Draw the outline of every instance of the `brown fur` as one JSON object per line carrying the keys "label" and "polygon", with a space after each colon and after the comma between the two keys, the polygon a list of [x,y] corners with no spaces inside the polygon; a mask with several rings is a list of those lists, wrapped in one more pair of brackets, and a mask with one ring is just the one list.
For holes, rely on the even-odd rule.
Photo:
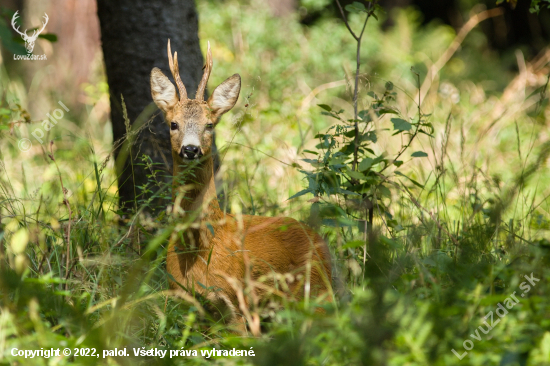
{"label": "brown fur", "polygon": [[[175,211],[182,210],[185,214],[198,215],[190,229],[172,235],[167,256],[167,270],[173,278],[169,286],[206,297],[231,322],[236,323],[240,320],[238,314],[243,304],[239,300],[237,290],[246,288],[247,276],[255,283],[254,292],[260,301],[266,301],[274,294],[292,299],[302,299],[307,292],[311,297],[326,296],[327,301],[331,301],[331,270],[329,249],[322,238],[308,227],[291,218],[276,218],[244,215],[240,217],[225,213],[220,209],[216,195],[211,152],[212,130],[207,125],[217,123],[221,115],[231,109],[237,100],[240,89],[240,76],[235,74],[215,89],[208,102],[196,100],[178,100],[173,86],[160,70],[154,68],[151,75],[151,86],[153,98],[163,113],[168,124],[177,123],[179,129],[171,131],[172,152],[174,163],[174,189]],[[184,138],[188,138],[192,133],[200,143],[200,149],[204,157],[194,169],[195,178],[189,178],[181,184],[179,180],[190,164],[188,160],[181,158],[180,152]]]}

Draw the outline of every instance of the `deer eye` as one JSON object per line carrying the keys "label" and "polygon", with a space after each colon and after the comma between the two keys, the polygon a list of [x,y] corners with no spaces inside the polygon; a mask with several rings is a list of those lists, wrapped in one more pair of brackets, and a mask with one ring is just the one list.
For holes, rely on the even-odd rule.
{"label": "deer eye", "polygon": [[171,122],[171,130],[177,130],[178,128],[178,124],[174,122]]}
{"label": "deer eye", "polygon": [[212,123],[208,123],[207,125],[206,123],[206,128],[208,129],[212,129],[214,128],[214,124]]}

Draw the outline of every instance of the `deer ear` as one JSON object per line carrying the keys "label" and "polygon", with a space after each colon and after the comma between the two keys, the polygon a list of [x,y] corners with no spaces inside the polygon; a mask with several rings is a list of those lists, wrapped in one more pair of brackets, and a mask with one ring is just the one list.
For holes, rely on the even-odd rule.
{"label": "deer ear", "polygon": [[233,108],[238,99],[241,85],[241,79],[239,74],[234,74],[219,85],[213,92],[208,101],[212,113],[215,118],[219,118],[223,114]]}
{"label": "deer ear", "polygon": [[160,69],[156,67],[152,69],[150,78],[151,90],[152,97],[156,105],[165,113],[166,113],[171,109],[177,104],[178,100],[175,87],[170,81],[162,72]]}

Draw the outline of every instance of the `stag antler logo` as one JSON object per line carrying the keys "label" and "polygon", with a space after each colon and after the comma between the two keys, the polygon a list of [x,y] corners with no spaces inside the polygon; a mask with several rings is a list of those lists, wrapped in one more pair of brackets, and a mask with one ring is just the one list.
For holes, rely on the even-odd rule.
{"label": "stag antler logo", "polygon": [[11,24],[13,28],[17,33],[21,35],[22,38],[25,42],[25,47],[28,53],[32,53],[34,48],[35,42],[39,35],[44,29],[49,19],[47,14],[44,15],[45,21],[41,29],[39,30],[35,30],[31,36],[27,35],[27,30],[24,32],[19,31],[19,27],[14,24],[18,16],[18,12],[17,10],[12,18]]}

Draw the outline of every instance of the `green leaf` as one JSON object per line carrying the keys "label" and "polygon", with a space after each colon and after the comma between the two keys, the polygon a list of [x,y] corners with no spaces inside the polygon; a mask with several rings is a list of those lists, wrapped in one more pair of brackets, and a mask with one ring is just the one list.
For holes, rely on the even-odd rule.
{"label": "green leaf", "polygon": [[68,297],[72,295],[73,294],[69,291],[54,291],[53,294],[63,297]]}
{"label": "green leaf", "polygon": [[412,152],[411,157],[427,157],[428,155],[428,154],[422,151],[417,151],[413,153]]}
{"label": "green leaf", "polygon": [[392,118],[391,121],[394,125],[394,129],[402,131],[406,131],[411,130],[412,126],[410,123],[400,118]]}
{"label": "green leaf", "polygon": [[358,193],[349,191],[344,189],[339,189],[339,193],[343,194],[352,195],[359,195]]}
{"label": "green leaf", "polygon": [[344,155],[336,156],[333,155],[330,160],[329,163],[329,165],[336,165],[343,164],[347,158],[348,157]]}
{"label": "green leaf", "polygon": [[314,192],[318,190],[319,186],[318,181],[317,183],[316,177],[312,175],[308,175],[308,190],[309,188],[310,192]]}
{"label": "green leaf", "polygon": [[206,223],[206,225],[209,230],[214,237],[215,234],[214,229],[212,225],[210,223]]}
{"label": "green leaf", "polygon": [[57,42],[58,38],[56,34],[51,33],[47,33],[45,34],[41,34],[37,37],[40,38],[42,38],[47,40],[53,43],[53,42]]}
{"label": "green leaf", "polygon": [[365,245],[365,242],[360,240],[353,240],[355,241],[351,241],[342,246],[342,250],[350,248],[356,248],[361,247]]}
{"label": "green leaf", "polygon": [[331,107],[325,104],[318,104],[318,106],[327,111],[330,112],[332,111]]}
{"label": "green leaf", "polygon": [[196,281],[200,287],[204,288],[203,289],[207,290],[210,289],[199,281]]}
{"label": "green leaf", "polygon": [[346,173],[349,177],[360,180],[362,180],[366,179],[366,176],[363,174],[361,172],[348,170]]}
{"label": "green leaf", "polygon": [[371,116],[368,110],[363,110],[358,113],[358,117],[360,117],[363,122],[371,122],[372,120]]}
{"label": "green leaf", "polygon": [[[209,254],[207,262],[207,268],[211,262],[211,257],[213,252],[214,246],[212,246],[212,247]],[[213,232],[213,227],[212,229],[212,234]],[[210,226],[211,228],[211,225]]]}
{"label": "green leaf", "polygon": [[405,175],[398,171],[395,171],[396,176],[397,175],[404,176],[402,177],[406,178],[412,182],[412,183],[421,188],[424,189],[424,186],[415,180]]}
{"label": "green leaf", "polygon": [[345,132],[343,135],[347,137],[351,137],[350,138],[355,136],[355,130],[352,130]]}
{"label": "green leaf", "polygon": [[314,164],[318,164],[320,163],[319,160],[315,159],[300,159],[303,161],[307,163]]}
{"label": "green leaf", "polygon": [[303,152],[313,154],[318,155],[318,152],[313,151],[309,150],[303,150]]}
{"label": "green leaf", "polygon": [[378,111],[378,114],[382,115],[383,114],[398,114],[398,112],[393,109],[389,108],[383,108]]}
{"label": "green leaf", "polygon": [[405,229],[404,228],[401,224],[399,224],[396,226],[392,228],[396,231],[394,232],[399,232]]}
{"label": "green leaf", "polygon": [[392,249],[400,249],[401,247],[401,245],[394,240],[386,237],[384,235],[380,235],[379,238],[379,240],[383,243],[387,245]]}
{"label": "green leaf", "polygon": [[349,12],[355,13],[366,12],[366,8],[365,7],[362,3],[358,2],[352,2],[354,3],[345,6],[345,9]]}
{"label": "green leaf", "polygon": [[362,171],[368,170],[373,164],[374,160],[372,158],[368,158],[363,159],[359,165],[359,170]]}
{"label": "green leaf", "polygon": [[311,193],[310,189],[305,189],[299,192],[287,199],[288,200],[293,199],[299,197],[308,193]]}
{"label": "green leaf", "polygon": [[393,90],[393,83],[391,81],[387,81],[389,82],[386,82],[385,87],[386,90]]}
{"label": "green leaf", "polygon": [[374,143],[378,142],[377,141],[377,136],[375,131],[369,131],[361,136],[361,141],[371,141]]}
{"label": "green leaf", "polygon": [[391,198],[391,191],[385,186],[381,185],[377,187],[377,189],[380,193],[382,196],[386,197]]}

